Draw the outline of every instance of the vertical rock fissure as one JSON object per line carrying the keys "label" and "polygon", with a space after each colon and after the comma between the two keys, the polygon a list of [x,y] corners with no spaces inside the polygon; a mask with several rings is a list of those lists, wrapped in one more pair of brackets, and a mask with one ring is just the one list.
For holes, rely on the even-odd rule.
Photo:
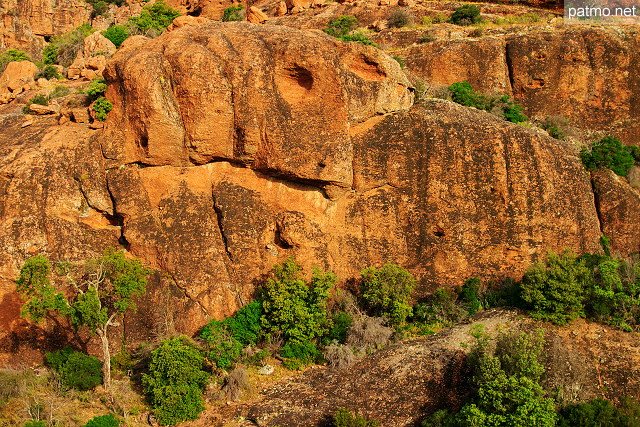
{"label": "vertical rock fissure", "polygon": [[214,194],[212,194],[213,206],[216,216],[219,230],[224,246],[226,254],[230,262],[233,263],[233,256],[229,248],[228,241],[227,237],[225,233],[223,221],[224,221],[224,216],[222,211],[220,207],[217,203],[216,198]]}
{"label": "vertical rock fissure", "polygon": [[516,94],[515,91],[514,75],[513,66],[513,62],[510,51],[510,46],[509,41],[505,41],[505,59],[507,67],[508,74],[508,78],[512,95],[515,99]]}
{"label": "vertical rock fissure", "polygon": [[117,222],[120,227],[120,235],[118,239],[118,242],[127,252],[130,248],[130,244],[125,236],[124,215],[118,213],[117,208],[117,204],[116,200],[114,196],[107,180],[106,183],[106,187],[112,206],[112,216]]}
{"label": "vertical rock fissure", "polygon": [[594,206],[598,223],[598,227],[600,231],[601,235],[604,235],[602,215],[601,213],[599,196],[597,190],[595,180],[592,174],[591,175],[590,180],[592,192],[594,199]]}

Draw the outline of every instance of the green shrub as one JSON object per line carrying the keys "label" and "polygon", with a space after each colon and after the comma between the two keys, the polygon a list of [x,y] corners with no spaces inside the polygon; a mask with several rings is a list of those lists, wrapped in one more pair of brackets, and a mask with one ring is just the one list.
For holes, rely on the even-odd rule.
{"label": "green shrub", "polygon": [[380,425],[377,421],[369,421],[364,417],[357,413],[353,413],[349,410],[345,408],[340,408],[334,415],[333,425],[336,427],[376,427]]}
{"label": "green shrub", "polygon": [[49,101],[48,97],[43,94],[40,94],[36,95],[28,101],[26,103],[22,110],[23,114],[28,114],[31,112],[30,107],[33,104],[44,105],[48,105],[48,101]]}
{"label": "green shrub", "polygon": [[102,78],[92,79],[88,88],[84,90],[84,93],[88,95],[92,101],[97,99],[103,96],[107,88],[106,80]]}
{"label": "green shrub", "polygon": [[592,401],[569,406],[562,408],[559,412],[559,418],[558,427],[602,427],[606,426],[617,427],[634,427],[640,425],[640,407],[636,404],[627,404],[620,408],[613,406],[611,402],[603,399],[594,399]]}
{"label": "green shrub", "polygon": [[461,320],[464,316],[465,310],[457,304],[457,296],[453,288],[439,288],[427,301],[419,303],[414,306],[412,318],[414,322],[419,322],[428,324],[439,323],[445,326],[452,324]]}
{"label": "green shrub", "polygon": [[102,384],[102,363],[97,357],[74,351],[69,346],[63,349],[52,353],[47,353],[45,356],[46,363],[59,374],[62,383],[68,387],[80,390],[90,390],[98,385]]}
{"label": "green shrub", "polygon": [[47,423],[45,421],[39,420],[35,420],[31,421],[27,421],[24,425],[24,427],[47,427]]}
{"label": "green shrub", "polygon": [[334,37],[339,38],[345,36],[358,27],[358,23],[357,19],[353,16],[348,15],[344,15],[337,18],[331,20],[323,30],[326,33]]}
{"label": "green shrub", "polygon": [[223,13],[222,20],[223,22],[240,21],[244,21],[244,7],[241,3],[237,6],[231,6],[225,9]]}
{"label": "green shrub", "polygon": [[567,119],[561,116],[547,116],[541,124],[542,129],[548,132],[551,137],[562,140],[566,138],[569,123]]}
{"label": "green shrub", "polygon": [[280,356],[288,360],[297,362],[295,364],[297,370],[299,366],[305,366],[310,364],[319,362],[322,360],[322,356],[313,342],[309,341],[302,342],[290,341],[284,345],[280,352]]}
{"label": "green shrub", "polygon": [[14,49],[9,49],[0,55],[0,73],[2,73],[10,62],[17,62],[27,60],[31,60],[25,52]]}
{"label": "green shrub", "polygon": [[208,345],[208,349],[207,358],[213,363],[221,369],[228,370],[238,361],[242,353],[243,344],[236,339],[230,332],[223,321],[212,320],[201,330],[200,337],[206,341]]}
{"label": "green shrub", "polygon": [[475,92],[472,87],[468,82],[465,81],[461,82],[456,82],[449,86],[449,90],[451,94],[452,101],[467,107],[472,107],[483,110],[487,110],[491,108],[489,100],[486,96]]}
{"label": "green shrub", "polygon": [[97,416],[87,422],[83,427],[117,427],[120,425],[120,421],[112,414],[105,415]]}
{"label": "green shrub", "polygon": [[391,28],[401,28],[410,25],[412,20],[411,16],[406,10],[402,9],[395,9],[390,15],[387,21],[387,25]]}
{"label": "green shrub", "polygon": [[521,283],[522,299],[533,306],[532,316],[538,319],[552,322],[559,325],[563,325],[577,318],[585,316],[584,307],[585,290],[589,287],[592,280],[591,270],[585,265],[584,260],[578,259],[575,255],[567,251],[559,255],[550,251],[545,262],[539,262],[530,267],[526,272]]}
{"label": "green shrub", "polygon": [[107,118],[107,113],[111,111],[113,107],[112,103],[104,97],[99,97],[95,102],[92,108],[96,115],[97,120],[101,121],[105,121]]}
{"label": "green shrub", "polygon": [[351,315],[344,311],[336,312],[332,317],[332,325],[325,339],[325,343],[330,343],[335,340],[343,344],[346,340],[349,329],[353,323],[353,319]]}
{"label": "green shrub", "polygon": [[337,279],[333,273],[329,272],[324,273],[318,270],[314,270],[311,281],[308,285],[301,277],[301,268],[291,256],[280,265],[274,266],[272,277],[268,279],[263,291],[263,313],[261,320],[264,327],[270,333],[282,333],[286,341],[306,342],[325,335],[330,325],[326,308],[329,290],[335,283]]}
{"label": "green shrub", "polygon": [[342,36],[339,38],[341,41],[352,42],[357,42],[365,45],[369,45],[377,48],[378,46],[377,44],[372,41],[365,35],[361,33],[352,33],[354,34],[349,34]]}
{"label": "green shrub", "polygon": [[379,269],[371,268],[366,268],[361,272],[362,280],[361,286],[362,298],[374,316],[383,316],[388,317],[391,324],[395,326],[400,326],[404,324],[407,317],[411,315],[412,311],[409,301],[412,292],[416,282],[412,275],[402,267],[393,264],[387,263]]}
{"label": "green shrub", "polygon": [[523,113],[523,107],[515,102],[509,96],[505,95],[497,99],[501,109],[502,109],[502,114],[505,119],[506,120],[513,123],[520,123],[525,122],[529,119]]}
{"label": "green shrub", "polygon": [[481,282],[478,278],[474,277],[467,280],[461,288],[460,292],[460,296],[462,300],[468,311],[469,315],[473,315],[477,313],[482,307],[479,297],[479,289],[481,285]]}
{"label": "green shrub", "polygon": [[189,420],[195,420],[204,408],[202,393],[208,381],[208,375],[203,369],[204,358],[200,352],[190,344],[187,337],[183,336],[163,341],[151,354],[148,373],[143,374],[142,380],[143,387],[156,416],[161,425],[170,425]]}
{"label": "green shrub", "polygon": [[432,19],[433,24],[445,23],[450,19],[443,13],[437,13]]}
{"label": "green shrub", "polygon": [[173,21],[176,17],[180,16],[179,11],[170,7],[164,1],[160,0],[152,4],[146,5],[140,14],[137,16],[129,18],[129,22],[135,26],[137,30],[143,33],[153,30],[160,32],[164,31]]}
{"label": "green shrub", "polygon": [[53,43],[48,43],[44,48],[42,52],[42,60],[44,64],[48,65],[55,64],[57,59],[59,47]]}
{"label": "green shrub", "polygon": [[504,333],[499,335],[494,347],[486,336],[480,336],[470,355],[470,363],[474,373],[473,380],[477,388],[477,396],[469,403],[465,404],[456,417],[457,425],[464,426],[534,426],[551,427],[556,425],[557,417],[554,408],[553,400],[545,397],[544,391],[539,383],[540,378],[544,372],[544,366],[541,362],[544,341],[541,331],[536,334],[528,334],[520,332]]}
{"label": "green shrub", "polygon": [[590,150],[585,148],[581,151],[580,155],[583,163],[588,170],[604,169],[606,168],[610,169],[619,176],[627,176],[630,169],[634,164],[635,160],[629,148],[622,145],[620,141],[613,137],[608,136],[597,142],[591,145]]}
{"label": "green shrub", "polygon": [[231,317],[226,318],[223,322],[225,326],[232,336],[244,346],[257,343],[262,334],[262,325],[261,321],[262,313],[262,301],[256,300],[243,307]]}
{"label": "green shrub", "polygon": [[44,78],[50,80],[54,78],[59,79],[61,76],[53,65],[45,65],[38,73],[36,76],[36,79],[40,78]]}
{"label": "green shrub", "polygon": [[455,9],[453,13],[450,18],[450,22],[457,25],[472,25],[481,22],[480,10],[477,6],[473,5],[464,5]]}
{"label": "green shrub", "polygon": [[124,41],[129,37],[129,34],[126,27],[122,25],[114,25],[102,32],[103,36],[109,40],[118,48],[119,48]]}

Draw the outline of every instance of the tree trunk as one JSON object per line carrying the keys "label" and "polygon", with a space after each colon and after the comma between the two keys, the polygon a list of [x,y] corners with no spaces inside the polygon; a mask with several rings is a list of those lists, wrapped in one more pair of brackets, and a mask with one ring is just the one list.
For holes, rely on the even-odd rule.
{"label": "tree trunk", "polygon": [[111,383],[110,360],[110,354],[108,338],[106,330],[98,329],[98,334],[101,340],[103,357],[103,380],[105,389],[110,389]]}

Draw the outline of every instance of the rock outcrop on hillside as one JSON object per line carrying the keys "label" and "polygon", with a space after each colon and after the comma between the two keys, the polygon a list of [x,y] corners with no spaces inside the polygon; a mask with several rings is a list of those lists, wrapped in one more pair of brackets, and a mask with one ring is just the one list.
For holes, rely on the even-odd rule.
{"label": "rock outcrop on hillside", "polygon": [[512,94],[530,117],[543,119],[547,116],[565,116],[575,127],[616,134],[627,144],[640,145],[640,99],[640,33],[633,27],[579,26],[559,29],[547,28],[540,31],[533,28],[525,32],[477,39],[437,40],[404,48],[395,53],[403,58],[409,71],[428,85],[448,85],[457,81],[467,80],[480,92],[487,93]]}
{"label": "rock outcrop on hillside", "polygon": [[492,310],[480,314],[466,324],[459,325],[430,337],[401,342],[387,347],[364,358],[347,369],[340,370],[323,367],[312,368],[293,381],[262,391],[264,398],[259,401],[230,408],[211,408],[201,416],[202,421],[212,420],[208,425],[215,425],[216,413],[222,412],[227,419],[240,417],[251,421],[241,425],[268,426],[329,425],[338,408],[346,408],[371,420],[378,420],[382,426],[418,426],[421,419],[439,409],[459,410],[464,400],[472,393],[466,355],[474,343],[473,333],[481,325],[484,332],[494,336],[499,332],[516,331],[532,332],[543,326],[546,342],[544,355],[546,371],[543,381],[547,390],[557,390],[560,401],[568,404],[599,398],[606,398],[615,401],[621,396],[637,396],[640,391],[639,373],[640,349],[637,336],[604,325],[578,320],[570,326],[558,327],[538,323],[517,313],[504,310]]}
{"label": "rock outcrop on hillside", "polygon": [[[633,251],[638,234],[615,215],[615,198],[638,191],[629,186],[610,189],[608,208],[598,211],[589,174],[582,165],[575,146],[486,113],[441,100],[431,100],[412,106],[413,90],[396,61],[376,49],[355,43],[341,43],[321,32],[243,23],[208,22],[177,28],[152,41],[136,36],[126,41],[107,66],[108,97],[114,104],[103,133],[79,124],[56,126],[43,120],[23,129],[19,117],[6,118],[0,138],[1,244],[0,279],[5,314],[2,331],[21,329],[13,285],[19,267],[28,256],[43,252],[55,260],[88,258],[109,246],[121,246],[163,274],[155,278],[141,314],[127,318],[126,334],[145,340],[158,323],[173,317],[179,331],[191,333],[212,318],[228,315],[247,302],[272,266],[293,254],[308,272],[313,265],[332,270],[342,279],[357,277],[361,268],[391,262],[407,267],[420,281],[417,298],[439,286],[460,284],[471,275],[486,279],[519,276],[530,263],[550,250],[598,251],[601,230],[626,236],[620,250]],[[0,339],[4,349],[21,345],[12,331]],[[638,208],[630,202],[622,215],[634,216]]]}

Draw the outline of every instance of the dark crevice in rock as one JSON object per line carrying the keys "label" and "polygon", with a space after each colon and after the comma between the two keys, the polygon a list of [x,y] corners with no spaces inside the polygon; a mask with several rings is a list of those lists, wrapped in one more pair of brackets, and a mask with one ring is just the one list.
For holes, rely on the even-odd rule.
{"label": "dark crevice in rock", "polygon": [[514,73],[513,68],[513,59],[511,55],[509,42],[505,42],[505,59],[507,67],[509,83],[510,85],[512,95],[515,97],[516,93],[515,92]]}
{"label": "dark crevice in rock", "polygon": [[594,200],[594,206],[596,214],[598,221],[598,227],[602,235],[604,235],[602,215],[601,213],[599,195],[596,187],[597,187],[595,180],[592,174],[591,175],[590,181]]}
{"label": "dark crevice in rock", "polygon": [[207,317],[212,317],[208,311],[199,300],[199,298],[190,296],[186,288],[182,287],[176,279],[173,273],[167,271],[163,272],[168,276],[173,284],[184,296],[188,300],[196,304],[203,312]]}
{"label": "dark crevice in rock", "polygon": [[117,224],[120,228],[120,235],[118,239],[118,243],[126,250],[129,251],[130,247],[130,244],[126,238],[125,234],[124,215],[117,211],[117,205],[115,197],[112,192],[107,179],[106,188],[110,198],[112,206],[112,210],[113,214],[111,215],[117,222]]}
{"label": "dark crevice in rock", "polygon": [[212,194],[213,204],[213,208],[216,214],[218,226],[227,256],[229,259],[229,261],[233,263],[233,256],[229,249],[228,239],[225,233],[224,226],[224,215],[220,207],[217,202],[214,194]]}

